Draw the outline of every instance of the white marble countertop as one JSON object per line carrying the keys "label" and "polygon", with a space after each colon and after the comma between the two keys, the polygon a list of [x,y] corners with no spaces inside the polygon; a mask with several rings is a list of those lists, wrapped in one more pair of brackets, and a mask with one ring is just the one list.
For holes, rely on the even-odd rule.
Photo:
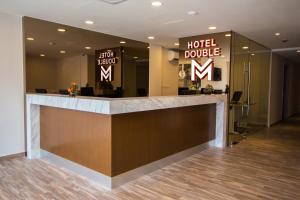
{"label": "white marble countertop", "polygon": [[38,105],[54,107],[68,109],[112,115],[113,114],[117,114],[135,112],[153,110],[197,105],[217,103],[222,102],[226,102],[228,96],[224,94],[214,95],[198,95],[176,96],[167,96],[145,97],[119,98],[112,98],[90,97],[85,97],[79,96],[75,97],[70,97],[66,95],[44,94],[26,94],[26,98],[27,104],[31,104]]}

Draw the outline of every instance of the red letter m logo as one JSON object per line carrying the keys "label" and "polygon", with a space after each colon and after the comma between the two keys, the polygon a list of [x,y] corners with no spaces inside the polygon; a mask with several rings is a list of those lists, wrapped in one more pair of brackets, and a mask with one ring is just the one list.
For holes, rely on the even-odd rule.
{"label": "red letter m logo", "polygon": [[196,60],[192,60],[191,67],[191,80],[194,81],[196,80],[196,76],[200,78],[200,79],[204,79],[208,74],[208,79],[209,81],[213,80],[213,72],[214,62],[210,57],[203,65],[199,64]]}

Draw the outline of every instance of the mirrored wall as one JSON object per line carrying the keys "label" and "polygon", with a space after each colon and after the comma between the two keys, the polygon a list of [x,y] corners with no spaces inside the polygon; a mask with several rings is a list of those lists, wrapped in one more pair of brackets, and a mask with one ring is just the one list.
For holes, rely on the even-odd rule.
{"label": "mirrored wall", "polygon": [[32,18],[24,17],[23,21],[24,27],[24,35],[26,59],[26,91],[31,92],[63,94],[67,94],[66,90],[72,83],[76,83],[81,90],[83,96],[116,97],[124,97],[147,96],[149,85],[149,44],[124,38],[114,36],[50,22]]}

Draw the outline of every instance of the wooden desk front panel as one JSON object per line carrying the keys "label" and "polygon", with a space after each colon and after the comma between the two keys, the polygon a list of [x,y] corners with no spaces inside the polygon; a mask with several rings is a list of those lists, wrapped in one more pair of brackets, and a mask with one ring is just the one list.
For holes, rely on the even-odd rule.
{"label": "wooden desk front panel", "polygon": [[211,140],[215,139],[216,115],[216,104],[211,104],[207,105],[203,105],[175,108],[149,111],[115,115],[112,116],[112,176],[115,176],[125,172],[168,156],[181,151],[207,142]]}
{"label": "wooden desk front panel", "polygon": [[40,126],[41,130],[40,131],[41,135],[40,139],[41,143],[41,149],[48,151],[62,157],[80,164],[84,166],[102,173],[111,177],[111,116],[93,113],[49,107],[41,106]]}

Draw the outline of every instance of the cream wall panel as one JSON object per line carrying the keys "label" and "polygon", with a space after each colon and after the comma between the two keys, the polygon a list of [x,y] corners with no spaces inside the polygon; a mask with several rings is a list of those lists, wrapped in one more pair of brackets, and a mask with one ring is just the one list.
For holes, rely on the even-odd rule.
{"label": "cream wall panel", "polygon": [[24,79],[23,66],[24,62],[23,47],[23,41],[22,18],[21,16],[16,16],[8,14],[0,13],[0,79],[0,89],[1,93],[0,104],[0,157],[3,156],[20,153],[25,151],[24,130]]}

